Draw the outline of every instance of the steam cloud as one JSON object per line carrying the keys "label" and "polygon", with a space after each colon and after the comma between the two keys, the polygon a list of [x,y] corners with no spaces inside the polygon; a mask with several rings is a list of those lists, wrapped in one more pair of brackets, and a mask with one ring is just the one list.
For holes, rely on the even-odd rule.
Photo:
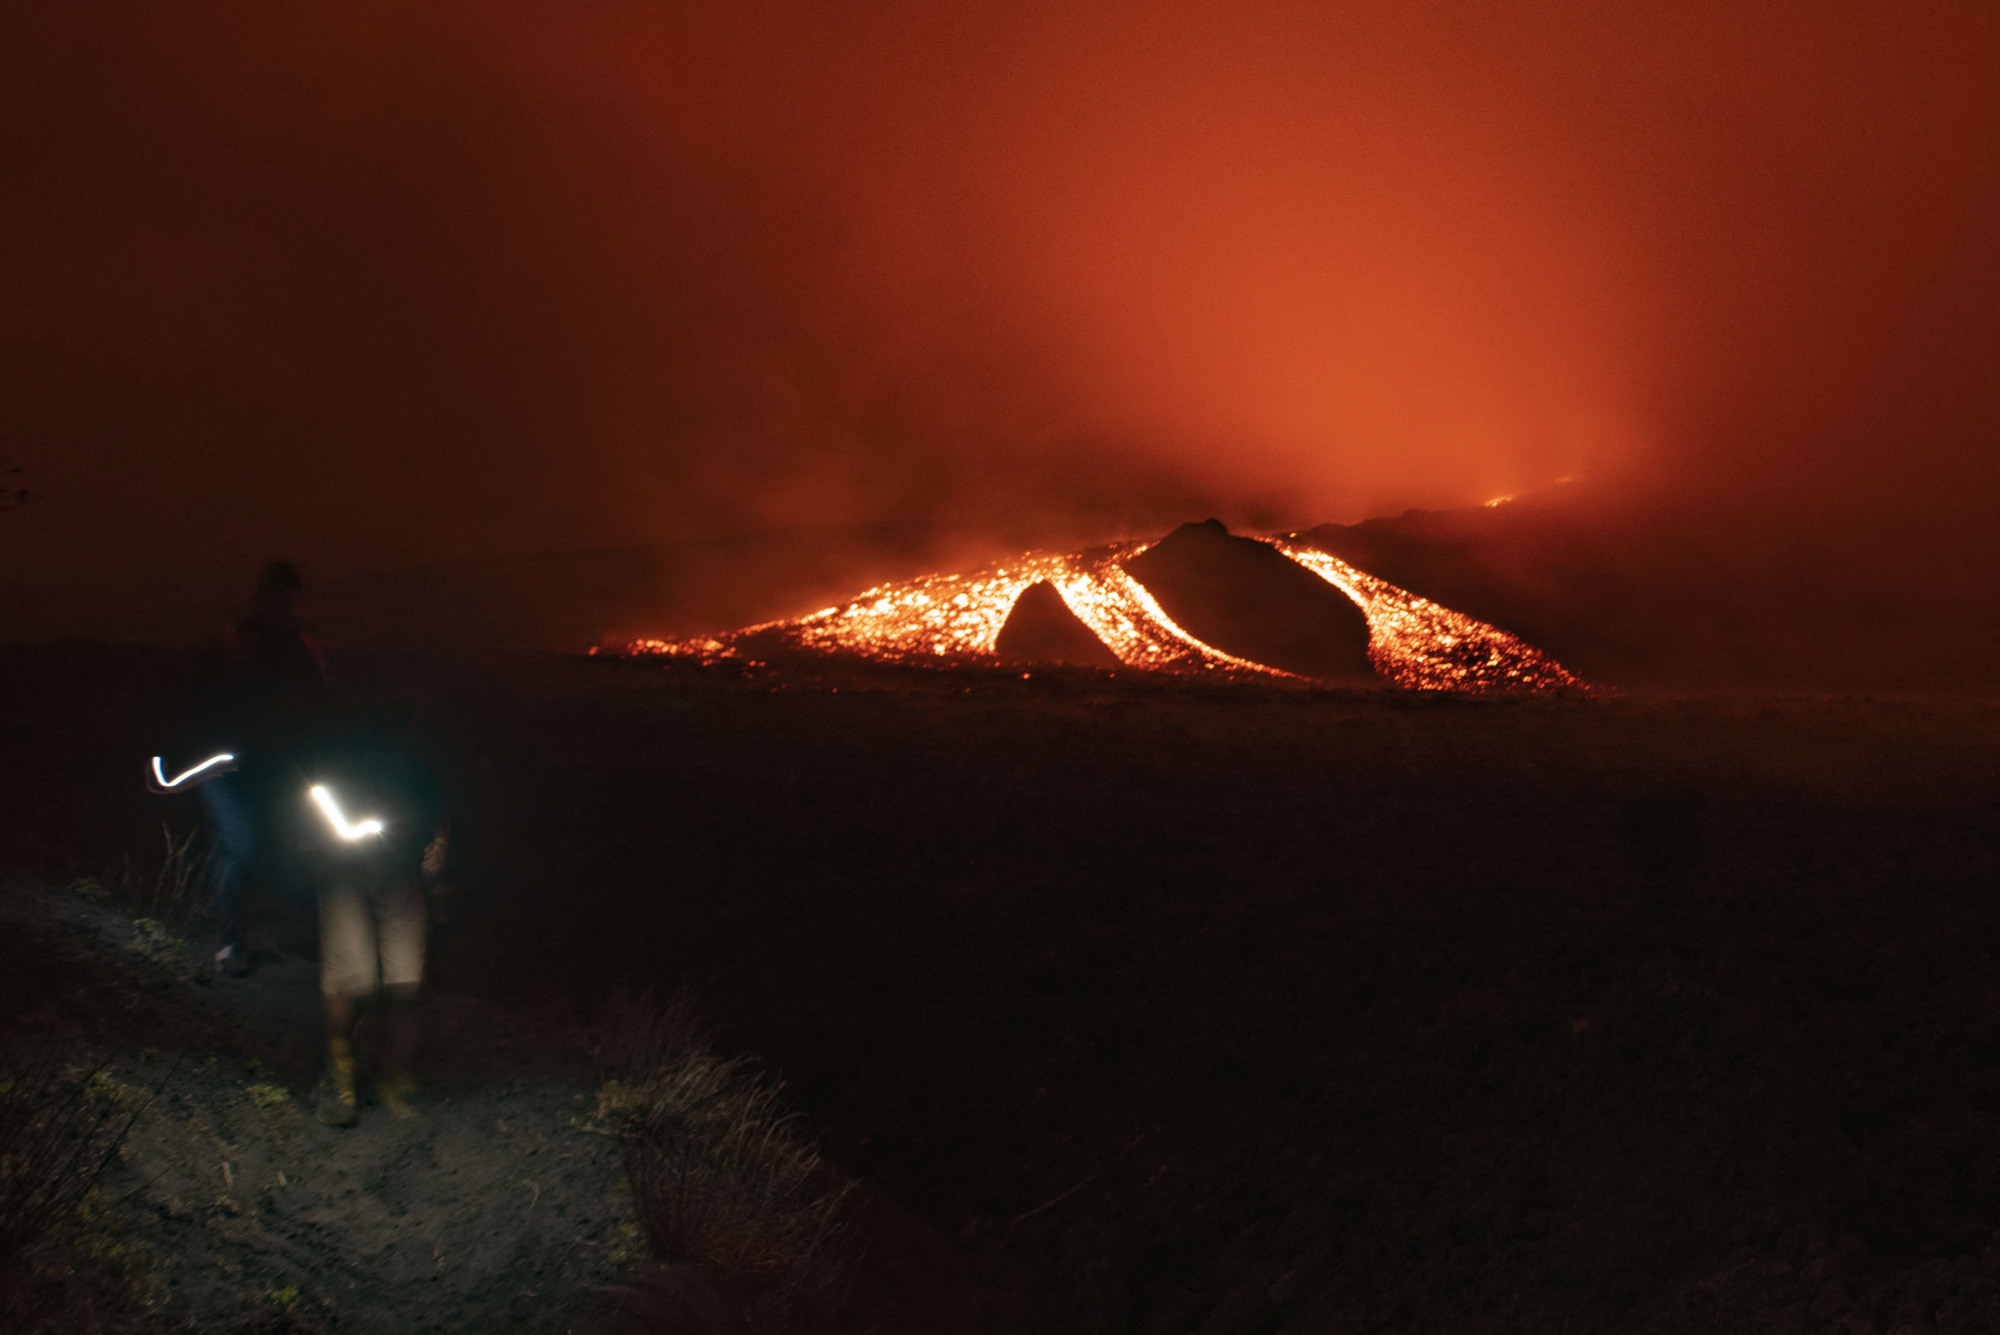
{"label": "steam cloud", "polygon": [[1944,570],[1983,552],[1996,472],[2000,145],[1999,25],[1978,5],[1910,17],[1863,4],[1745,12],[1734,6],[915,4],[131,6],[38,1],[1,18],[0,446],[36,469],[36,502],[0,522],[0,557],[12,578],[112,576],[175,561],[235,573],[274,549],[335,565],[646,543],[812,525],[923,524],[987,550],[1148,530],[1212,512],[1236,524],[1348,521],[1409,506],[1457,506],[1579,472],[1643,493],[1714,499],[1792,535],[1826,526]]}

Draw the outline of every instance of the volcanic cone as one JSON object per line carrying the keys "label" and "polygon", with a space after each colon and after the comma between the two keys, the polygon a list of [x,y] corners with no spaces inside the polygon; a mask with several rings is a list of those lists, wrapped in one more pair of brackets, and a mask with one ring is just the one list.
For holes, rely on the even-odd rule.
{"label": "volcanic cone", "polygon": [[1017,599],[995,641],[995,650],[1002,659],[1020,662],[1058,663],[1117,668],[1121,661],[1067,605],[1051,581],[1041,580],[1027,587]]}
{"label": "volcanic cone", "polygon": [[1126,570],[1152,594],[1164,611],[1190,635],[1229,654],[1290,672],[1318,678],[1374,684],[1376,678],[1367,653],[1370,631],[1365,615],[1345,594],[1264,542],[1231,535],[1218,520],[1183,525],[1124,565]]}

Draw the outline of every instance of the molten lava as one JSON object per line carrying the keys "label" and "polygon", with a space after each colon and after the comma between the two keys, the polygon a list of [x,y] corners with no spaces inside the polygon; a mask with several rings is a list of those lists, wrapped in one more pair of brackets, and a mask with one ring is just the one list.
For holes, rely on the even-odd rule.
{"label": "molten lava", "polygon": [[[843,653],[883,662],[968,665],[999,662],[996,644],[1016,602],[1028,587],[1046,579],[1076,616],[1128,667],[1155,672],[1301,680],[1293,674],[1225,652],[1188,634],[1123,566],[1150,544],[1116,544],[1071,555],[1034,554],[972,575],[935,575],[871,588],[852,601],[789,620],[769,622],[714,636],[675,640],[647,639],[629,643],[627,653],[693,658],[705,662],[749,659],[760,650]],[[1266,540],[1284,555],[1332,584],[1360,607],[1369,624],[1368,656],[1378,676],[1404,689],[1535,692],[1588,689],[1547,655],[1517,637],[1366,574],[1333,556],[1283,536]]]}
{"label": "molten lava", "polygon": [[1585,689],[1585,684],[1546,654],[1509,633],[1421,597],[1361,571],[1331,555],[1281,536],[1270,539],[1274,546],[1348,595],[1364,612],[1370,627],[1369,656],[1379,676],[1405,689],[1431,690],[1544,692]]}

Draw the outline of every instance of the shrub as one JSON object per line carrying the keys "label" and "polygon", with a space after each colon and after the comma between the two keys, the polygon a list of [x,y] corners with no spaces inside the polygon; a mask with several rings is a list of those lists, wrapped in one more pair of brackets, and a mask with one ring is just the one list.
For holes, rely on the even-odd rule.
{"label": "shrub", "polygon": [[79,1210],[147,1100],[114,1079],[103,1067],[80,1072],[66,1065],[54,1039],[39,1040],[0,1054],[0,1313],[12,1305],[24,1278],[24,1262],[36,1243],[50,1237]]}
{"label": "shrub", "polygon": [[763,1310],[822,1309],[835,1298],[844,1275],[836,1247],[848,1184],[839,1182],[781,1105],[782,1084],[747,1060],[716,1055],[693,1008],[683,1001],[654,1014],[635,1007],[613,1030],[598,1111],[621,1135],[635,1214],[655,1253],[665,1260],[707,1265]]}
{"label": "shrub", "polygon": [[200,826],[178,832],[169,821],[161,821],[162,849],[156,864],[151,857],[126,852],[107,868],[104,877],[80,876],[69,883],[70,892],[98,903],[115,902],[129,912],[157,920],[174,932],[184,932],[207,915],[212,852]]}

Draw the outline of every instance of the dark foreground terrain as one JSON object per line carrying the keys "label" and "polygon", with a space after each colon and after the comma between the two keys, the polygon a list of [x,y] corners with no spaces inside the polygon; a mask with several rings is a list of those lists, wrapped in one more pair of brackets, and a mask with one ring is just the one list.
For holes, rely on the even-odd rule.
{"label": "dark foreground terrain", "polygon": [[421,1117],[396,1123],[371,1106],[363,1130],[344,1134],[314,1121],[309,1095],[318,1067],[315,968],[307,959],[273,957],[251,982],[202,985],[189,967],[193,946],[159,942],[97,902],[16,879],[0,897],[10,1038],[52,1026],[72,1041],[71,1058],[97,1068],[89,1090],[128,1131],[64,1242],[74,1256],[40,1258],[72,1291],[44,1294],[11,1317],[44,1330],[143,1329],[253,1332],[527,1330],[560,1331],[606,1304],[603,1293],[629,1269],[636,1249],[617,1148],[594,1115],[587,1061],[562,1046],[563,1034],[519,1016],[495,1016],[462,998],[433,998],[430,1079]]}
{"label": "dark foreground terrain", "polygon": [[[1056,1332],[1637,1331],[1984,1331],[2000,1321],[2000,710],[1979,702],[1729,698],[1499,701],[1143,681],[1099,672],[946,674],[791,669],[738,676],[599,662],[348,659],[334,665],[349,686],[417,698],[461,811],[456,934],[437,971],[441,994],[566,1022],[620,989],[688,987],[723,1028],[725,1046],[771,1063],[833,1160],[909,1211],[1019,1301],[984,1308],[987,1327]],[[142,854],[193,812],[143,795],[137,775],[184,663],[177,655],[72,644],[0,651],[6,863],[60,883]]]}

